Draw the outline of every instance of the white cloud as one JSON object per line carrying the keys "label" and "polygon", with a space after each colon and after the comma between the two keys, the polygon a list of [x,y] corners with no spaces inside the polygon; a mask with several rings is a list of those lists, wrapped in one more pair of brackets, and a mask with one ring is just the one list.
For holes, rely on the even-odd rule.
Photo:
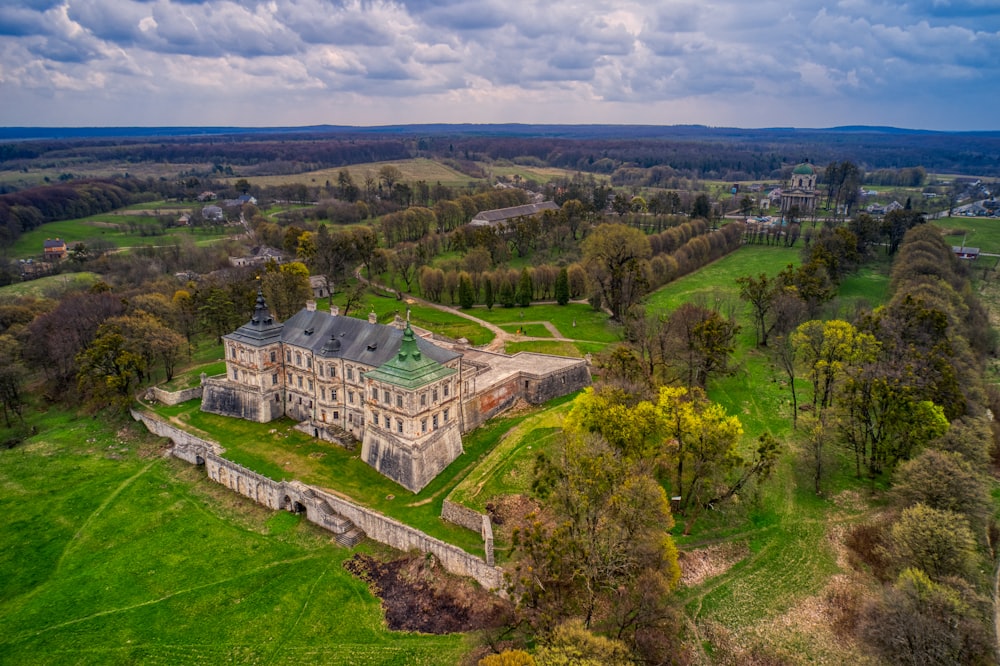
{"label": "white cloud", "polygon": [[[985,0],[854,0],[744,1],[730,0],[556,0],[513,3],[497,0],[21,0],[0,6],[0,80],[6,96],[20,103],[0,106],[0,124],[38,123],[37,105],[53,115],[52,96],[65,96],[63,124],[76,124],[79,111],[109,114],[96,124],[198,124],[202,122],[245,124],[246,103],[254,103],[254,122],[271,125],[332,122],[344,123],[464,121],[585,122],[647,122],[705,122],[717,124],[816,125],[822,122],[802,122],[803,113],[826,119],[836,112],[852,116],[831,123],[892,124],[893,117],[943,122],[945,105],[953,109],[954,124],[997,127],[989,104],[962,104],[962,96],[995,98],[1000,85],[1000,8]],[[900,110],[917,88],[926,109]],[[141,89],[143,106],[129,96]]]}

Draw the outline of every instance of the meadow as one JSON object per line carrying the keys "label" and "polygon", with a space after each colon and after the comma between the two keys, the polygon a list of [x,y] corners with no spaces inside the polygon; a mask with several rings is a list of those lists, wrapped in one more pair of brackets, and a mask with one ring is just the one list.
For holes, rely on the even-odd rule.
{"label": "meadow", "polygon": [[[433,636],[387,631],[378,601],[363,583],[341,567],[352,552],[332,544],[329,535],[294,515],[267,511],[208,481],[201,470],[162,456],[162,445],[135,425],[52,410],[28,417],[41,432],[16,448],[0,452],[0,592],[0,664],[170,663],[456,664],[468,648],[462,635]],[[374,545],[361,545],[362,552],[373,552]]]}
{"label": "meadow", "polygon": [[[43,242],[47,239],[58,238],[64,240],[71,248],[74,243],[98,240],[119,249],[147,246],[170,246],[189,242],[199,245],[210,244],[243,232],[242,227],[174,227],[160,228],[156,215],[137,212],[133,214],[117,213],[105,213],[77,219],[50,222],[21,234],[11,249],[11,256],[15,258],[37,257],[42,254]],[[164,209],[162,214],[174,216],[180,213]]]}
{"label": "meadow", "polygon": [[[439,183],[451,187],[464,187],[470,182],[479,180],[466,175],[438,161],[423,158],[414,159],[354,164],[348,166],[323,169],[303,173],[283,175],[251,176],[245,178],[252,186],[269,187],[303,184],[310,186],[336,186],[339,173],[347,170],[356,186],[363,189],[366,176],[370,175],[377,180],[379,170],[387,165],[397,168],[402,175],[402,181],[409,183],[423,181],[429,184]],[[231,184],[242,178],[240,176],[224,179]]]}

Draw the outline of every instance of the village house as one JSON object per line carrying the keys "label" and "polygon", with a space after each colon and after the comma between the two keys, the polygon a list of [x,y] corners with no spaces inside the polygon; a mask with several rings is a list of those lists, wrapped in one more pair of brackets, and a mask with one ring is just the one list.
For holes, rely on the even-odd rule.
{"label": "village house", "polygon": [[45,260],[52,261],[57,261],[66,258],[68,251],[67,244],[62,240],[57,238],[55,239],[46,239],[43,243],[43,256]]}

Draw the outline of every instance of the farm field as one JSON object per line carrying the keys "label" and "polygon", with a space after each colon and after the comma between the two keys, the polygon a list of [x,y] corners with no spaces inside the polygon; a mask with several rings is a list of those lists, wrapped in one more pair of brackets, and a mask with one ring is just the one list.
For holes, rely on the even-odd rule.
{"label": "farm field", "polygon": [[86,289],[101,279],[99,274],[85,271],[74,273],[65,273],[43,277],[25,282],[15,283],[0,287],[0,296],[6,296],[19,297],[26,296],[38,298],[46,297],[53,294],[60,294],[66,291],[78,289]]}
{"label": "farm field", "polygon": [[[930,222],[943,230],[945,241],[952,245],[959,246],[979,247],[981,252],[1000,254],[1000,219],[965,217],[945,217]],[[995,264],[995,258],[981,258],[977,263],[978,268],[984,263]]]}
{"label": "farm field", "polygon": [[363,583],[341,567],[353,552],[333,545],[328,535],[295,515],[264,510],[208,481],[201,470],[161,456],[159,447],[140,428],[53,411],[31,417],[42,431],[15,449],[0,451],[0,573],[0,662],[7,664],[150,663],[407,664],[458,663],[467,648],[462,635],[435,636],[387,631],[378,601]]}
{"label": "farm field", "polygon": [[[296,174],[265,176],[251,176],[244,178],[252,185],[263,187],[302,184],[309,186],[323,186],[328,182],[335,187],[340,170],[347,171],[356,185],[363,188],[366,175],[370,174],[377,179],[379,169],[385,166],[395,166],[402,174],[402,181],[409,183],[424,181],[429,184],[440,183],[447,186],[460,187],[477,180],[439,162],[424,158],[356,164],[342,167],[331,168]],[[225,182],[234,183],[242,177],[238,176],[225,179]]]}

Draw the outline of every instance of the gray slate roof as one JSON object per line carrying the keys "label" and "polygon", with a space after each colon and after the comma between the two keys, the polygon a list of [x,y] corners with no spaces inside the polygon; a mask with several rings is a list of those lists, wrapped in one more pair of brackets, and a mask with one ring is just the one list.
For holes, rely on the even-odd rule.
{"label": "gray slate roof", "polygon": [[524,205],[480,212],[474,216],[470,223],[472,226],[495,226],[507,220],[518,217],[535,215],[545,210],[560,210],[559,206],[551,201],[541,203]]}
{"label": "gray slate roof", "polygon": [[[317,356],[325,358],[340,358],[377,367],[395,357],[399,350],[404,332],[392,326],[376,324],[346,316],[334,316],[326,312],[303,309],[284,322],[281,341],[295,346],[311,349]],[[421,353],[439,363],[444,363],[459,357],[458,353],[434,345],[419,337],[416,344]]]}

